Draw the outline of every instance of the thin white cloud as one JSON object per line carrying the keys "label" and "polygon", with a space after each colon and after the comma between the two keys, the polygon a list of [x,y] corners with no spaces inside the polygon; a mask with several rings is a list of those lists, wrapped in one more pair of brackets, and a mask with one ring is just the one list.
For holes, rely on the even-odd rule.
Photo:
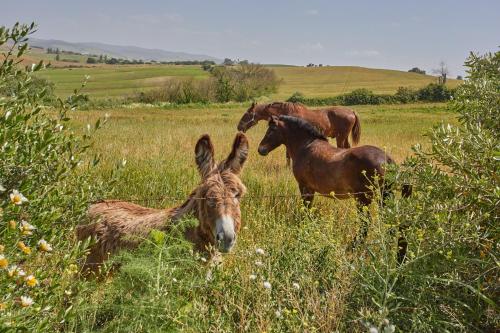
{"label": "thin white cloud", "polygon": [[380,52],[376,50],[352,50],[345,53],[347,56],[362,57],[375,57],[380,55]]}
{"label": "thin white cloud", "polygon": [[316,51],[324,49],[323,45],[319,42],[315,42],[317,43],[307,43],[300,45],[300,47],[302,50],[309,51]]}
{"label": "thin white cloud", "polygon": [[306,11],[306,14],[311,16],[315,16],[319,15],[319,11],[316,9],[310,9]]}

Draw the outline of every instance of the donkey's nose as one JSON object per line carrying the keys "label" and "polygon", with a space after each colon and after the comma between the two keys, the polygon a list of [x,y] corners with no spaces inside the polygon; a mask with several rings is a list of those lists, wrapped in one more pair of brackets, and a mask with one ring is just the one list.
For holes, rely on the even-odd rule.
{"label": "donkey's nose", "polygon": [[216,220],[216,230],[215,237],[220,251],[225,252],[229,252],[234,245],[236,240],[236,236],[234,228],[234,221],[232,217],[225,215]]}

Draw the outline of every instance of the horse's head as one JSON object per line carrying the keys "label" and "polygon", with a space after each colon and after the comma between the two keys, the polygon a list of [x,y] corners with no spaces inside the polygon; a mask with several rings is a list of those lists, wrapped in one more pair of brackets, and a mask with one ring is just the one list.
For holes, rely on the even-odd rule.
{"label": "horse's head", "polygon": [[257,124],[258,120],[256,117],[256,106],[257,106],[256,102],[253,102],[252,104],[243,115],[238,124],[237,128],[240,132],[241,131],[245,132],[256,124]]}
{"label": "horse's head", "polygon": [[196,197],[201,199],[196,201],[196,209],[200,223],[199,227],[202,235],[213,245],[219,248],[220,252],[229,252],[236,242],[236,236],[241,224],[240,199],[245,193],[246,189],[239,176],[248,155],[248,141],[243,133],[238,133],[235,138],[231,152],[225,160],[216,165],[214,158],[214,149],[210,137],[206,135],[202,136],[198,141],[195,149],[196,161],[202,180],[196,191]]}
{"label": "horse's head", "polygon": [[275,116],[271,116],[271,117],[268,123],[268,128],[264,137],[260,143],[258,149],[259,155],[266,156],[270,152],[284,143],[284,139],[282,130],[285,125],[283,121],[281,121],[279,117]]}

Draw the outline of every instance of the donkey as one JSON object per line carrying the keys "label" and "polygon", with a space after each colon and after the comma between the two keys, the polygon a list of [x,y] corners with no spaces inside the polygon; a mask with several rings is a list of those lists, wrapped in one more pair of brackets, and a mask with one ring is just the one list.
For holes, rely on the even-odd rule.
{"label": "donkey", "polygon": [[[244,114],[240,120],[237,127],[239,131],[245,132],[256,124],[261,120],[269,120],[271,116],[275,116],[286,115],[301,118],[309,122],[321,130],[327,137],[336,138],[337,148],[350,148],[348,137],[350,132],[353,145],[358,145],[361,134],[361,129],[359,117],[352,109],[340,106],[333,106],[328,108],[316,110],[310,110],[300,103],[282,102],[276,102],[268,104],[257,104],[254,102],[248,110]],[[287,165],[290,165],[290,157],[287,151]]]}
{"label": "donkey", "polygon": [[232,148],[228,158],[216,165],[214,158],[214,148],[209,135],[203,135],[198,141],[195,148],[195,158],[201,178],[201,183],[192,192],[184,203],[177,207],[166,209],[158,209],[148,208],[124,201],[104,201],[90,205],[88,213],[89,217],[97,222],[79,226],[76,231],[78,240],[84,240],[90,237],[96,238],[96,243],[91,247],[85,263],[86,268],[94,270],[114,253],[125,248],[129,249],[137,246],[149,233],[153,229],[166,231],[188,213],[192,213],[200,222],[197,226],[187,228],[184,234],[185,238],[194,244],[194,248],[199,251],[207,251],[211,254],[216,247],[222,252],[229,252],[234,247],[241,223],[240,200],[245,193],[247,189],[238,177],[248,156],[248,141],[244,133],[237,133]]}
{"label": "donkey", "polygon": [[[379,184],[382,189],[384,198],[390,195],[390,186],[384,183],[385,165],[396,163],[383,149],[367,145],[348,149],[338,148],[331,145],[323,134],[311,124],[300,118],[288,116],[271,116],[267,131],[258,148],[259,154],[265,156],[270,152],[281,145],[285,145],[293,162],[292,170],[306,207],[310,208],[316,192],[326,196],[332,195],[339,199],[355,198],[359,208],[370,204],[375,196],[371,187],[375,182],[377,175]],[[366,237],[367,227],[365,224],[362,228],[362,237]],[[406,247],[402,242],[401,244],[406,252]],[[408,195],[408,190],[403,194]]]}

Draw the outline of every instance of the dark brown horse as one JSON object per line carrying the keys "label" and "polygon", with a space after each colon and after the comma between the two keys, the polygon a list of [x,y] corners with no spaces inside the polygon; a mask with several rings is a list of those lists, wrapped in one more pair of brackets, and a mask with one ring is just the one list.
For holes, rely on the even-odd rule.
{"label": "dark brown horse", "polygon": [[[379,148],[367,145],[348,149],[334,147],[330,144],[325,136],[311,124],[300,118],[288,116],[271,116],[267,131],[258,148],[258,153],[264,156],[282,144],[286,146],[288,152],[293,162],[293,173],[298,183],[300,192],[307,207],[311,206],[315,193],[317,193],[342,199],[354,198],[357,202],[359,207],[369,205],[374,198],[373,187],[377,183],[383,191],[382,196],[386,197],[390,192],[384,181],[385,169],[384,165],[394,163],[391,157],[385,152]],[[362,227],[362,237],[366,236],[367,226]]]}
{"label": "dark brown horse", "polygon": [[247,110],[240,120],[238,126],[238,130],[245,132],[259,121],[264,120],[268,121],[273,116],[287,115],[304,119],[315,126],[323,132],[327,137],[336,138],[337,147],[342,148],[350,148],[348,137],[350,132],[352,140],[354,146],[359,143],[361,133],[359,117],[352,109],[340,106],[333,106],[328,108],[316,110],[310,110],[300,103],[282,102],[276,102],[268,104],[259,104],[253,103],[251,107]]}
{"label": "dark brown horse", "polygon": [[370,187],[373,183],[375,174],[379,175],[379,181],[382,182],[385,171],[384,164],[395,162],[382,150],[373,146],[363,146],[345,149],[332,146],[323,134],[311,124],[300,118],[288,116],[272,116],[266,133],[258,148],[259,153],[264,156],[284,143],[293,162],[293,173],[299,185],[300,191],[309,206],[312,201],[315,192],[325,195],[329,195],[333,192],[336,197],[342,199],[353,197],[362,205],[367,205],[372,201],[373,195],[370,191]]}

